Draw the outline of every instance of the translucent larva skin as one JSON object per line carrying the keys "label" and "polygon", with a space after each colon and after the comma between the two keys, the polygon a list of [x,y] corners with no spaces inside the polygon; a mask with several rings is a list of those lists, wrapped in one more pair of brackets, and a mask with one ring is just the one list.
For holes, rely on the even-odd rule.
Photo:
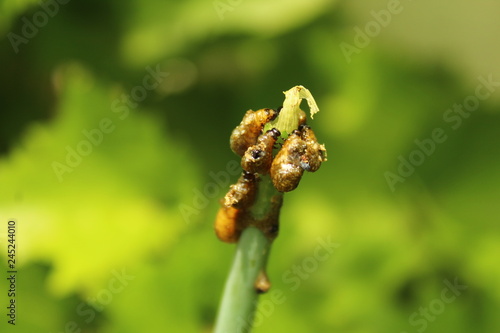
{"label": "translucent larva skin", "polygon": [[273,158],[273,148],[278,138],[281,134],[277,129],[274,128],[259,136],[255,145],[249,147],[246,151],[241,161],[241,165],[244,170],[248,172],[254,173],[265,174],[269,173],[269,169],[270,169]]}
{"label": "translucent larva skin", "polygon": [[253,204],[254,199],[255,201],[256,189],[256,179],[254,174],[249,172],[244,171],[238,180],[236,184],[230,186],[229,192],[225,195],[223,205],[228,206],[234,207],[240,209],[245,209]]}
{"label": "translucent larva skin", "polygon": [[256,185],[257,179],[253,173],[243,172],[236,184],[230,186],[229,191],[221,202],[221,206],[217,214],[214,227],[217,237],[222,241],[229,243],[233,243],[238,240],[242,231],[246,226],[248,217],[247,214],[247,209],[254,203],[256,192]]}
{"label": "translucent larva skin", "polygon": [[263,128],[266,123],[274,119],[278,113],[276,110],[266,108],[255,111],[251,110],[247,111],[241,122],[233,131],[230,138],[230,147],[238,156],[243,156],[248,148],[253,145],[256,144],[258,136],[262,133]]}
{"label": "translucent larva skin", "polygon": [[326,160],[326,150],[324,146],[319,144],[313,131],[309,126],[305,125],[298,126],[301,133],[301,137],[305,143],[307,148],[305,154],[301,156],[301,160],[300,164],[303,169],[310,172],[314,172],[318,170],[322,162]]}
{"label": "translucent larva skin", "polygon": [[233,243],[238,240],[242,230],[241,227],[241,223],[238,222],[241,216],[241,211],[236,208],[229,206],[221,206],[217,214],[214,227],[216,235],[221,241],[228,243]]}
{"label": "translucent larva skin", "polygon": [[285,141],[281,149],[276,156],[272,163],[270,171],[271,178],[274,186],[279,192],[288,192],[294,190],[298,185],[303,174],[304,169],[300,166],[301,158],[306,152],[307,147],[304,141],[301,137],[300,131],[295,130]]}

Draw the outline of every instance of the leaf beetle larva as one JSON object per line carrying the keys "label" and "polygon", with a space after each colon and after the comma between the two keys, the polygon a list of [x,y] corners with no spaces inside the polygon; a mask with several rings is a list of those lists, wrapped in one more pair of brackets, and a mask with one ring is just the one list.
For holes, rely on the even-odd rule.
{"label": "leaf beetle larva", "polygon": [[241,227],[241,223],[239,223],[241,217],[242,212],[238,209],[231,206],[221,206],[217,214],[215,222],[214,227],[216,235],[221,241],[228,243],[233,243],[238,240],[242,230]]}
{"label": "leaf beetle larva", "polygon": [[277,139],[278,139],[281,134],[277,129],[274,128],[259,136],[255,145],[249,147],[246,151],[244,155],[241,160],[241,164],[242,168],[248,172],[254,173],[265,174],[269,173],[269,169],[270,169],[273,158],[273,149]]}
{"label": "leaf beetle larva", "polygon": [[318,143],[315,135],[313,131],[310,126],[304,124],[299,126],[299,130],[301,133],[301,137],[305,143],[307,148],[305,154],[301,156],[300,160],[300,164],[303,169],[310,172],[314,172],[318,170],[322,162],[326,160],[326,150],[324,146]]}
{"label": "leaf beetle larva", "polygon": [[298,185],[303,174],[304,169],[300,166],[301,156],[305,154],[307,148],[306,144],[302,138],[300,131],[294,130],[285,141],[282,147],[274,159],[271,166],[270,172],[272,181],[275,188],[280,192],[288,192],[294,190]]}
{"label": "leaf beetle larva", "polygon": [[236,184],[231,185],[229,190],[224,198],[224,206],[231,206],[240,209],[244,209],[248,207],[252,204],[255,199],[256,191],[256,178],[254,174],[250,172],[244,171],[238,180]]}
{"label": "leaf beetle larva", "polygon": [[236,184],[231,185],[229,190],[225,196],[221,201],[221,206],[217,214],[214,226],[215,232],[218,238],[222,241],[229,243],[234,243],[239,239],[241,232],[246,226],[247,210],[253,203],[255,199],[256,189],[256,178],[254,174],[244,171],[238,180]]}
{"label": "leaf beetle larva", "polygon": [[266,123],[274,119],[277,115],[278,111],[266,108],[255,111],[250,110],[246,112],[241,122],[232,132],[230,138],[230,147],[237,155],[242,156],[248,148],[256,143],[258,137],[261,133],[263,128]]}

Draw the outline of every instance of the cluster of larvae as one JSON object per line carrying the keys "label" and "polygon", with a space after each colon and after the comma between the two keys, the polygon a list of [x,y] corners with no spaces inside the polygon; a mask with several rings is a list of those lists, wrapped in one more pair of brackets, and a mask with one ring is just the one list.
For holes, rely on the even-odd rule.
{"label": "cluster of larvae", "polygon": [[298,185],[304,171],[315,172],[326,159],[326,151],[324,146],[318,143],[313,131],[306,123],[306,114],[301,110],[298,128],[291,133],[282,144],[276,143],[282,134],[275,127],[263,133],[264,126],[277,117],[280,110],[267,109],[254,110],[247,111],[242,121],[233,131],[230,138],[230,148],[238,155],[242,157],[241,162],[243,172],[236,184],[232,185],[221,203],[221,207],[216,218],[215,229],[217,236],[223,241],[231,243],[237,241],[243,229],[251,225],[258,227],[271,239],[276,237],[279,227],[278,218],[282,200],[282,194],[276,195],[271,198],[271,209],[267,216],[260,220],[256,220],[248,212],[254,202],[260,177],[268,174],[276,190],[280,192],[288,192],[294,190]]}

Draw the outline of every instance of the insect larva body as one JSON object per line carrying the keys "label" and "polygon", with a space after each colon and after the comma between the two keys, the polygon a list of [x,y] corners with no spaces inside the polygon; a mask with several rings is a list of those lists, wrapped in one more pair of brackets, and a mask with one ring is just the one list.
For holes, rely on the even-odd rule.
{"label": "insect larva body", "polygon": [[229,190],[224,198],[224,205],[234,207],[240,209],[245,209],[253,204],[255,198],[256,192],[256,179],[254,174],[250,172],[244,171],[238,180],[236,184],[231,185]]}
{"label": "insect larva body", "polygon": [[305,143],[307,148],[305,154],[301,156],[300,163],[301,167],[305,170],[310,172],[314,172],[318,170],[322,162],[326,160],[326,150],[324,146],[318,143],[315,135],[313,131],[309,126],[305,125],[298,126],[301,133],[301,137]]}
{"label": "insect larva body", "polygon": [[230,138],[230,147],[238,156],[243,156],[248,148],[256,143],[258,137],[262,132],[264,125],[275,118],[278,113],[276,110],[266,108],[255,111],[251,110],[247,111],[241,122],[233,131]]}
{"label": "insect larva body", "polygon": [[277,129],[273,128],[265,133],[260,135],[257,140],[256,144],[249,147],[246,151],[241,161],[241,165],[244,170],[248,172],[254,173],[265,174],[269,173],[269,169],[270,169],[273,158],[273,149],[277,139],[281,134]]}
{"label": "insect larva body", "polygon": [[242,230],[246,227],[247,211],[254,202],[256,193],[256,183],[257,181],[254,174],[244,171],[238,180],[236,184],[231,185],[229,190],[221,202],[221,206],[217,214],[214,226],[217,237],[222,241],[230,243],[236,242],[239,238]]}
{"label": "insect larva body", "polygon": [[298,186],[304,170],[300,165],[301,160],[301,156],[305,154],[307,148],[306,143],[302,140],[300,131],[294,130],[285,141],[281,149],[273,160],[270,172],[272,181],[275,188],[280,192],[290,192]]}
{"label": "insect larva body", "polygon": [[237,241],[241,233],[241,224],[239,221],[241,216],[241,212],[239,209],[229,206],[225,206],[220,207],[218,212],[216,218],[214,226],[215,232],[217,236],[221,241],[229,243],[233,243]]}

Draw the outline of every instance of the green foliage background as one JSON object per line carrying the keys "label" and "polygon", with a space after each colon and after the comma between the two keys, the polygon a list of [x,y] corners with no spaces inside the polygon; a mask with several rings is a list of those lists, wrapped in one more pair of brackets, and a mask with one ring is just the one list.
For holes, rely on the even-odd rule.
{"label": "green foliage background", "polygon": [[[8,34],[22,35],[23,24],[43,9],[37,1],[1,0],[0,5],[0,153],[1,272],[6,271],[6,224],[9,219],[17,220],[18,274],[18,315],[15,329],[6,323],[7,281],[0,282],[2,330],[22,332],[210,332],[234,247],[217,241],[212,230],[213,217],[229,183],[216,186],[211,174],[225,172],[228,162],[237,160],[228,147],[229,134],[246,110],[280,106],[283,100],[283,91],[301,83],[313,93],[322,112],[309,122],[328,149],[329,159],[316,174],[306,174],[297,190],[285,196],[280,236],[273,247],[268,270],[275,290],[282,291],[286,301],[260,310],[257,332],[500,332],[500,265],[499,198],[500,178],[500,93],[496,92],[454,130],[443,118],[444,112],[475,92],[478,76],[500,78],[497,12],[500,4],[442,1],[402,2],[403,10],[348,63],[339,46],[343,41],[354,45],[355,29],[374,20],[371,11],[387,8],[388,1],[235,1],[220,17],[211,1],[73,1],[59,5],[57,13],[15,52]],[[418,147],[414,141],[429,139],[434,128],[442,128],[447,138],[413,173],[391,191],[384,173],[397,173],[400,155],[406,158]],[[114,126],[78,165],[58,179],[52,163],[65,163],[68,148],[75,149],[85,139],[84,132],[98,128],[104,118]],[[112,109],[116,100],[141,85],[149,67],[170,73],[161,84],[123,118]],[[294,266],[310,262],[320,237],[341,244],[327,260],[305,275],[289,275]],[[468,288],[442,310],[438,305],[445,282],[457,280]],[[430,306],[440,311],[432,320],[417,324],[409,317]],[[115,287],[117,273],[131,276],[118,291]],[[288,278],[301,276],[296,290]],[[207,203],[198,195],[208,190],[211,197]],[[183,216],[180,207],[193,208]]]}

